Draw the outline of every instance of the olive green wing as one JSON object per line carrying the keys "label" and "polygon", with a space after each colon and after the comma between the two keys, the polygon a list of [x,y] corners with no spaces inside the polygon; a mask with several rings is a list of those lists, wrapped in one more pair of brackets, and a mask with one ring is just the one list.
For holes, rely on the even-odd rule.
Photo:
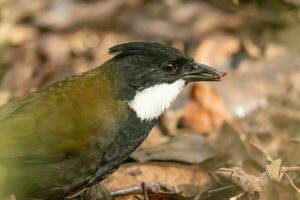
{"label": "olive green wing", "polygon": [[36,94],[31,94],[23,98],[19,99],[11,102],[4,106],[0,110],[0,162],[5,163],[9,161],[15,161],[19,162],[24,161],[33,161],[33,160],[41,162],[60,159],[61,155],[55,154],[50,155],[49,149],[45,148],[45,144],[41,142],[38,135],[37,124],[37,113],[40,108],[39,107],[40,95]]}
{"label": "olive green wing", "polygon": [[0,109],[0,161],[5,161],[3,160],[24,156],[25,152],[22,152],[19,148],[19,144],[25,144],[28,136],[30,136],[34,131],[35,123],[31,114],[29,113],[19,114],[20,110],[33,101],[39,97],[34,94],[31,95],[27,96],[18,100],[13,101],[7,104]]}
{"label": "olive green wing", "polygon": [[[96,80],[93,74],[89,74],[84,77],[54,84],[45,90],[14,101],[0,109],[0,162],[12,160],[19,162],[41,163],[48,162],[56,162],[61,160],[88,150],[89,149],[97,133],[97,137],[100,142],[102,136],[108,145],[109,143],[109,130],[113,130],[117,121],[120,116],[124,116],[124,103],[113,98],[113,94],[116,89],[105,76],[97,76]],[[105,144],[98,144],[98,146],[105,148]],[[101,87],[101,85],[108,85],[111,87]]]}

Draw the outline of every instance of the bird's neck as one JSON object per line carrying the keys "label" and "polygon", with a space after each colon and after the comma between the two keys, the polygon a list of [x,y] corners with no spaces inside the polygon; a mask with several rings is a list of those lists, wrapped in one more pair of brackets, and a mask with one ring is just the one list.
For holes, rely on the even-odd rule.
{"label": "bird's neck", "polygon": [[119,61],[112,64],[110,61],[107,65],[109,70],[113,73],[115,78],[115,82],[117,82],[119,87],[118,92],[119,90],[118,98],[123,101],[127,102],[129,106],[135,113],[138,118],[143,121],[150,121],[158,119],[163,112],[168,108],[178,95],[181,91],[185,85],[185,80],[181,79],[171,83],[162,83],[153,85],[145,88],[141,90],[138,89],[138,85],[139,85],[146,81],[141,77],[137,79],[131,78],[134,73],[130,67],[132,65],[136,63],[129,63],[126,69],[120,64],[122,60]]}
{"label": "bird's neck", "polygon": [[138,118],[149,121],[158,118],[171,104],[172,103],[183,88],[185,84],[185,80],[178,80],[174,82],[169,84],[168,83],[158,84],[142,90],[136,92],[132,100],[130,101],[129,102],[129,106],[135,111]]}

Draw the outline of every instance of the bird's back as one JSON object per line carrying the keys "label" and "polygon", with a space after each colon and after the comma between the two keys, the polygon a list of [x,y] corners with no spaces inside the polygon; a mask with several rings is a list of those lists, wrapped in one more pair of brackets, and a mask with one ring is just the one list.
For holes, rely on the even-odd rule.
{"label": "bird's back", "polygon": [[127,104],[117,99],[117,94],[118,88],[110,71],[104,68],[94,70],[84,74],[74,76],[62,81],[57,82],[44,89],[39,92],[33,93],[18,100],[12,102],[3,107],[0,111],[0,185],[2,180],[2,193],[7,192],[15,192],[21,196],[25,197],[29,195],[42,193],[49,192],[49,196],[57,196],[71,192],[75,187],[79,188],[89,180],[97,171],[98,166],[101,162],[108,146],[113,142],[115,136],[119,130],[118,124],[125,119],[128,108]]}

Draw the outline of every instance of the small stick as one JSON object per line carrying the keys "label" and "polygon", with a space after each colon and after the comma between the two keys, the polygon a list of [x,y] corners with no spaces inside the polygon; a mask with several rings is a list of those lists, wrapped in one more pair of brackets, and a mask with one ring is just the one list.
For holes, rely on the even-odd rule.
{"label": "small stick", "polygon": [[268,154],[265,149],[264,149],[262,144],[260,142],[255,136],[253,139],[248,142],[251,144],[263,153],[269,162],[272,162],[273,160]]}
{"label": "small stick", "polygon": [[285,172],[298,171],[300,171],[300,166],[292,166],[290,167],[281,167],[282,171]]}
{"label": "small stick", "polygon": [[300,190],[295,184],[289,175],[285,173],[284,175],[286,176],[292,188],[294,188],[297,193],[300,194]]}
{"label": "small stick", "polygon": [[146,186],[144,182],[142,182],[141,185],[141,187],[143,191],[143,195],[145,200],[149,200],[148,192]]}
{"label": "small stick", "polygon": [[136,186],[130,186],[132,187],[117,190],[113,191],[111,191],[111,196],[114,198],[121,196],[125,196],[129,195],[140,194],[142,193],[142,190],[140,186],[134,185]]}
{"label": "small stick", "polygon": [[238,200],[246,193],[241,193],[237,195],[230,198],[229,200]]}
{"label": "small stick", "polygon": [[235,186],[233,183],[232,185],[224,186],[216,189],[212,189],[208,191],[207,190],[207,194],[210,194],[220,192],[224,190],[230,189],[235,187]]}

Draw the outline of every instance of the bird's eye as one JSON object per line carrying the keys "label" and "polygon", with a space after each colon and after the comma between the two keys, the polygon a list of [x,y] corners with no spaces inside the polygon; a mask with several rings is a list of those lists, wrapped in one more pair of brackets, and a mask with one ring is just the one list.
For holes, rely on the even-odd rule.
{"label": "bird's eye", "polygon": [[163,64],[162,67],[163,71],[167,74],[173,74],[177,71],[177,67],[170,63],[165,63],[167,64]]}

